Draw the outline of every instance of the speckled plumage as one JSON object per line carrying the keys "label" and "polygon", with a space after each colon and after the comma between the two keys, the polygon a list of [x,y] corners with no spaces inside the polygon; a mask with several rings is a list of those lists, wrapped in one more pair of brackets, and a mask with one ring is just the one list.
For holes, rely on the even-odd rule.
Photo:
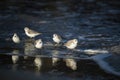
{"label": "speckled plumage", "polygon": [[29,27],[25,27],[24,29],[25,33],[28,37],[32,38],[41,34],[41,33],[38,32],[28,28]]}

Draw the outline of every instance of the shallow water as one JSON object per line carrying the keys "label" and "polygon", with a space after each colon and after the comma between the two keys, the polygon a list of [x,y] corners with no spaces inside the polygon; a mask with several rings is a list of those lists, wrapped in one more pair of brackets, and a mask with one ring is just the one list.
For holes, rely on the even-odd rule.
{"label": "shallow water", "polygon": [[[41,65],[37,64],[36,66],[35,59],[37,58],[33,57],[27,57],[21,56],[17,57],[19,58],[16,62],[16,63],[14,62],[13,55],[5,56],[7,55],[0,55],[0,71],[1,79],[9,80],[18,79],[26,80],[27,79],[32,80],[37,79],[35,80],[44,79],[54,80],[52,79],[58,80],[56,79],[61,80],[61,79],[70,80],[74,79],[77,80],[83,80],[83,79],[87,80],[91,80],[95,79],[100,80],[113,79],[118,80],[119,77],[115,76],[111,74],[106,73],[101,69],[99,67],[94,61],[88,60],[81,60],[73,59],[77,65],[77,69],[75,69],[69,66],[67,66],[66,57],[65,59],[59,58],[59,62],[58,60],[54,65],[53,62],[53,58],[38,57],[40,60]],[[94,66],[94,70],[93,68]]]}
{"label": "shallow water", "polygon": [[[15,73],[21,74],[25,72],[25,75],[33,75],[35,79],[40,79],[35,76],[35,66],[31,63],[25,62],[25,63],[29,63],[25,65],[24,66],[24,59],[18,59],[20,63],[14,64],[13,64],[11,56],[14,54],[14,55],[18,55],[22,57],[24,56],[28,56],[28,59],[34,57],[42,57],[44,61],[45,60],[50,61],[48,60],[53,58],[51,57],[63,59],[69,58],[76,59],[79,64],[79,60],[83,60],[83,64],[86,60],[91,63],[87,65],[89,66],[95,66],[96,68],[95,73],[93,68],[88,68],[85,73],[83,68],[83,70],[79,66],[80,70],[75,71],[73,70],[69,72],[65,71],[67,69],[63,60],[61,61],[60,59],[60,64],[58,64],[58,66],[63,65],[63,68],[54,72],[54,68],[52,66],[49,68],[44,68],[49,70],[40,72],[37,72],[41,74],[39,76],[47,77],[53,76],[52,77],[51,79],[56,79],[57,77],[68,80],[72,77],[74,76],[74,79],[80,79],[91,80],[95,79],[102,80],[111,79],[110,74],[108,74],[99,68],[96,63],[94,63],[90,64],[94,61],[90,61],[87,59],[97,53],[112,53],[107,50],[112,46],[120,44],[120,38],[119,17],[120,11],[118,7],[119,3],[119,0],[103,1],[105,0],[85,0],[87,1],[81,0],[82,1],[76,0],[60,0],[62,1],[54,0],[40,0],[42,1],[34,0],[30,0],[22,1],[24,0],[19,1],[15,0],[10,0],[8,1],[0,1],[0,55],[7,54],[3,56],[9,56],[5,59],[7,59],[5,63],[3,63],[4,59],[3,57],[1,60],[1,68],[0,70],[7,71],[8,68],[10,72],[13,71],[12,66],[17,66],[20,68],[16,68],[16,72]],[[70,39],[77,38],[79,42],[77,47],[73,52],[69,51],[64,47],[63,46],[55,47],[53,45],[52,37],[53,33],[56,33],[62,36],[63,42],[63,43]],[[30,28],[40,32],[44,34],[41,35],[34,38],[37,39],[41,38],[42,39],[44,43],[44,47],[42,50],[38,50],[33,47],[33,44],[28,42],[29,38],[25,35],[24,30],[23,30],[25,26],[31,27]],[[13,35],[13,33],[17,33],[22,41],[22,43],[20,44],[14,44],[11,39]],[[86,68],[86,65],[82,64],[81,65]],[[117,79],[117,78],[113,76],[112,79]],[[92,71],[89,71],[89,69],[93,71],[92,73],[88,73]],[[24,70],[22,66],[26,67]],[[32,59],[28,60],[29,61]],[[21,78],[24,79],[26,78]],[[31,80],[33,79],[32,77]]]}

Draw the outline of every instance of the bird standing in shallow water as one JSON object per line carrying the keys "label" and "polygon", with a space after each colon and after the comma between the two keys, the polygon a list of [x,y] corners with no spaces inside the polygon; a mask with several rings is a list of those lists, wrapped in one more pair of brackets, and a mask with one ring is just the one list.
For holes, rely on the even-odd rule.
{"label": "bird standing in shallow water", "polygon": [[43,43],[41,39],[39,39],[35,41],[35,46],[37,49],[41,49],[43,47]]}
{"label": "bird standing in shallow water", "polygon": [[61,36],[57,34],[53,34],[53,41],[58,44],[62,41],[62,40]]}
{"label": "bird standing in shallow water", "polygon": [[35,38],[34,37],[39,35],[43,33],[40,33],[31,29],[30,29],[27,27],[25,27],[24,30],[26,35],[31,38]]}
{"label": "bird standing in shallow water", "polygon": [[75,49],[77,47],[78,41],[77,39],[73,39],[68,41],[63,45],[65,46],[69,49]]}
{"label": "bird standing in shallow water", "polygon": [[13,42],[16,43],[20,43],[20,39],[18,35],[15,33],[14,34],[12,38]]}

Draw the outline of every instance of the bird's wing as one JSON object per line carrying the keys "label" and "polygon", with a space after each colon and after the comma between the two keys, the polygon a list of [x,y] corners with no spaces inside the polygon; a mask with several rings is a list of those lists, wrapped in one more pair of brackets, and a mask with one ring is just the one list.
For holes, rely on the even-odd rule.
{"label": "bird's wing", "polygon": [[61,36],[58,35],[58,37],[61,41],[62,40]]}
{"label": "bird's wing", "polygon": [[42,34],[33,30],[29,29],[28,33],[31,34],[33,33],[38,34]]}
{"label": "bird's wing", "polygon": [[63,45],[68,46],[72,45],[70,44],[73,43],[73,40],[70,40],[68,41]]}

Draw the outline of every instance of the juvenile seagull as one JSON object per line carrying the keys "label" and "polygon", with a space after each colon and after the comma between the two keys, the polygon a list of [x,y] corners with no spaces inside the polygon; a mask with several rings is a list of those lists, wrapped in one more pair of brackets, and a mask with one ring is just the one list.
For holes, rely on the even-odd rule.
{"label": "juvenile seagull", "polygon": [[73,39],[68,41],[63,45],[65,46],[69,49],[75,49],[77,46],[78,40],[77,39]]}
{"label": "juvenile seagull", "polygon": [[43,47],[43,43],[41,39],[39,39],[35,41],[35,46],[37,49],[41,49]]}
{"label": "juvenile seagull", "polygon": [[16,43],[20,43],[20,39],[18,35],[15,33],[14,34],[12,38],[13,42]]}
{"label": "juvenile seagull", "polygon": [[28,28],[29,27],[25,27],[24,29],[25,33],[28,37],[32,38],[41,34],[42,33],[40,33]]}
{"label": "juvenile seagull", "polygon": [[60,43],[62,39],[61,36],[57,34],[53,34],[53,41],[58,44]]}

